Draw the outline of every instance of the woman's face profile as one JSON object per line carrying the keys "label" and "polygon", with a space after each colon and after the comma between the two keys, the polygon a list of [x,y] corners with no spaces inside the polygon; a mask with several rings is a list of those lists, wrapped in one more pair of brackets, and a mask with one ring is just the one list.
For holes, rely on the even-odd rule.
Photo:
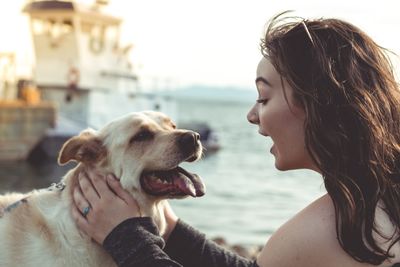
{"label": "woman's face profile", "polygon": [[[256,104],[252,107],[247,116],[249,122],[259,126],[259,133],[264,136],[269,136],[273,142],[270,152],[275,158],[275,165],[277,169],[281,170],[302,169],[300,168],[316,169],[310,156],[305,146],[304,129],[305,112],[300,106],[295,104],[293,98],[293,90],[285,80],[283,79],[284,89],[282,85],[281,77],[269,60],[263,57],[258,65],[257,72],[256,85],[258,93],[258,99]],[[286,101],[284,90],[288,99]]]}

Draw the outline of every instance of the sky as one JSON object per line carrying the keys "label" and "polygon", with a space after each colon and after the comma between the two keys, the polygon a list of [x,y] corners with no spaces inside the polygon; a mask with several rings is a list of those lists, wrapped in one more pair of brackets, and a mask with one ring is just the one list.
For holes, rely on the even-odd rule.
{"label": "sky", "polygon": [[[381,45],[400,55],[400,1],[396,0],[338,0],[332,1],[310,0],[204,0],[200,1],[188,0],[110,0],[108,10],[113,14],[123,18],[122,37],[122,44],[133,43],[134,47],[131,54],[132,60],[141,75],[169,86],[182,86],[194,84],[229,87],[236,87],[254,89],[255,70],[261,55],[259,49],[259,41],[262,37],[266,23],[273,15],[285,10],[294,10],[294,15],[311,18],[322,17],[332,17],[344,19],[358,26],[377,41]],[[22,75],[29,75],[33,58],[27,17],[21,11],[26,0],[0,0],[0,32],[2,36],[0,44],[0,52],[13,51],[17,52],[17,64]],[[78,2],[91,3],[92,1],[86,0]]]}

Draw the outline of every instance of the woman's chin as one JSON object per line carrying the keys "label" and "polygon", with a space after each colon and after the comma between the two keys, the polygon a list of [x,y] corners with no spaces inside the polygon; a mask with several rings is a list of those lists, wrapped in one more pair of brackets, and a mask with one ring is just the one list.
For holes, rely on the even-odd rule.
{"label": "woman's chin", "polygon": [[290,164],[278,161],[277,159],[275,162],[275,168],[280,171],[287,171],[292,170],[307,169],[312,170],[318,172],[320,171],[316,168],[313,168],[309,166],[298,164]]}
{"label": "woman's chin", "polygon": [[280,171],[285,171],[290,169],[284,168],[286,167],[279,164],[276,162],[275,163],[275,168]]}
{"label": "woman's chin", "polygon": [[283,171],[287,170],[287,166],[285,166],[285,164],[279,160],[280,159],[275,156],[275,168],[278,170]]}
{"label": "woman's chin", "polygon": [[284,171],[300,169],[303,168],[297,165],[298,164],[293,164],[293,162],[289,162],[287,161],[285,162],[280,159],[280,158],[275,156],[275,168],[280,171]]}

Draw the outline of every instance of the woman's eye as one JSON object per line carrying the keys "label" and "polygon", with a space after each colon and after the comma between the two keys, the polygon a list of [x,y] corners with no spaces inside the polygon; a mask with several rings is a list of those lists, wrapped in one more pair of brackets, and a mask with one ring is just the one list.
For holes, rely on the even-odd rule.
{"label": "woman's eye", "polygon": [[264,98],[260,98],[256,100],[257,103],[266,104],[268,101],[268,99]]}

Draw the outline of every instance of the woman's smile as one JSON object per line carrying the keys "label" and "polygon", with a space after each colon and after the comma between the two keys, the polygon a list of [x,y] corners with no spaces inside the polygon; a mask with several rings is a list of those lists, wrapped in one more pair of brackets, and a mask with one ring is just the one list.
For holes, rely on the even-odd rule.
{"label": "woman's smile", "polygon": [[272,147],[270,149],[270,153],[273,154],[274,154],[274,145],[272,145]]}

